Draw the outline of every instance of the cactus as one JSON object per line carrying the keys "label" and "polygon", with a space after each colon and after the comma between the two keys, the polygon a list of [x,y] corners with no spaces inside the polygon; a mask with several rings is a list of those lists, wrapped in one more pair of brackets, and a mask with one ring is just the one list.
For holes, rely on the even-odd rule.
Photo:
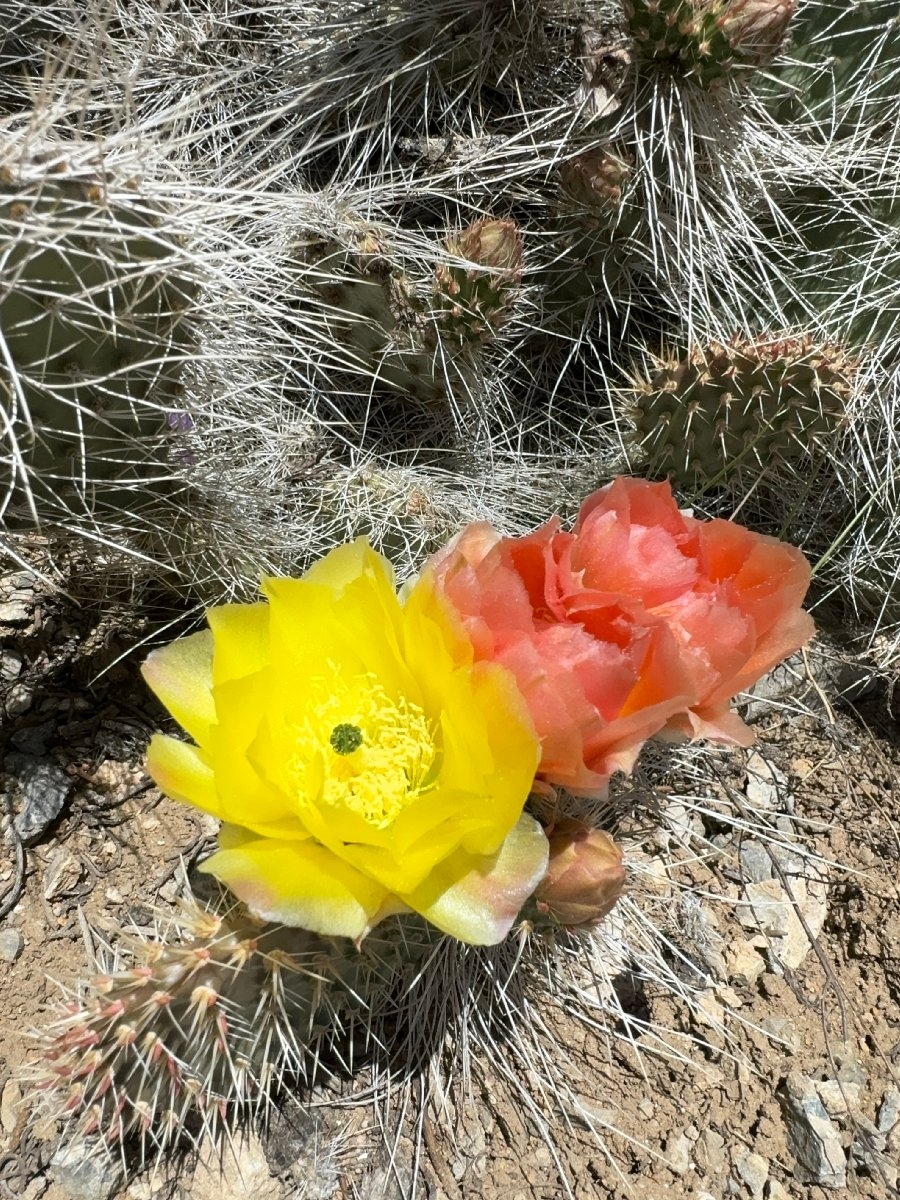
{"label": "cactus", "polygon": [[69,159],[62,144],[51,159],[7,160],[0,176],[0,239],[4,260],[4,279],[0,299],[4,360],[0,381],[7,447],[6,520],[55,520],[72,513],[90,518],[103,509],[128,510],[135,493],[158,485],[165,472],[162,448],[166,409],[174,405],[181,364],[190,350],[181,311],[191,302],[191,286],[176,265],[183,254],[134,180],[112,178],[97,170],[80,146],[78,163]]}
{"label": "cactus", "polygon": [[41,1037],[43,1056],[34,1067],[30,1084],[40,1105],[66,1123],[68,1139],[115,1147],[136,1136],[144,1159],[150,1149],[158,1158],[185,1136],[205,1130],[213,1135],[244,1112],[264,1113],[274,1093],[290,1077],[309,1083],[325,1068],[318,1056],[328,1047],[347,1042],[350,1029],[428,949],[430,935],[420,921],[390,922],[357,948],[352,942],[261,923],[223,892],[206,907],[191,896],[171,929],[130,939],[125,953],[62,1008]]}
{"label": "cactus", "polygon": [[449,264],[437,266],[435,274],[436,310],[435,320],[442,336],[470,346],[489,342],[508,318],[523,272],[523,239],[514,221],[485,218],[472,223],[457,236],[446,239],[445,246],[449,254],[464,261],[466,265]]}
{"label": "cactus", "polygon": [[804,471],[825,445],[831,445],[844,426],[856,365],[852,357],[835,345],[819,344],[807,336],[781,335],[745,339],[735,334],[728,342],[692,347],[682,357],[654,360],[648,377],[637,381],[627,397],[631,404],[639,460],[648,464],[652,473],[669,475],[677,485],[688,488],[728,481],[747,473],[768,474],[785,466]]}
{"label": "cactus", "polygon": [[705,89],[713,89],[737,69],[759,68],[771,62],[782,42],[797,0],[624,0],[625,23],[639,57],[656,65],[665,65],[675,72],[686,76]]}
{"label": "cactus", "polygon": [[324,330],[333,346],[336,365],[362,375],[364,392],[374,385],[433,404],[473,383],[475,354],[494,340],[514,304],[515,290],[522,277],[522,238],[514,222],[486,218],[469,224],[460,234],[448,237],[434,252],[443,259],[432,269],[431,296],[423,293],[428,285],[414,282],[394,260],[375,227],[360,230],[351,249],[313,238],[304,248],[307,276],[320,303]]}
{"label": "cactus", "polygon": [[890,129],[898,112],[898,81],[900,77],[900,25],[894,0],[822,0],[804,5],[791,26],[791,39],[785,64],[776,72],[777,84],[768,90],[777,119],[813,121],[827,131],[829,137],[852,137],[857,130]]}

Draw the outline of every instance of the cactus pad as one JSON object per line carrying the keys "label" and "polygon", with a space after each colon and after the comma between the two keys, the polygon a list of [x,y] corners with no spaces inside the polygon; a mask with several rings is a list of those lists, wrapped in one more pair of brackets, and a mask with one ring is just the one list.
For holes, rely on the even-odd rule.
{"label": "cactus pad", "polygon": [[438,309],[437,318],[442,334],[453,337],[466,345],[489,341],[508,317],[516,289],[521,281],[524,252],[522,236],[514,221],[486,218],[472,223],[458,235],[447,239],[445,244],[449,253],[478,266],[442,265],[436,269],[435,286]]}
{"label": "cactus pad", "polygon": [[676,74],[686,75],[706,90],[713,88],[737,68],[755,68],[768,64],[779,49],[797,0],[624,0],[626,27],[634,41],[638,57],[658,65],[666,65]]}
{"label": "cactus pad", "polygon": [[35,1067],[33,1085],[48,1107],[67,1123],[75,1141],[91,1138],[112,1147],[136,1136],[144,1151],[162,1154],[186,1132],[219,1132],[222,1122],[247,1109],[263,1110],[285,1076],[310,1080],[319,1067],[317,1054],[347,1035],[349,1023],[393,983],[399,970],[423,951],[427,941],[409,928],[390,927],[394,936],[372,935],[359,949],[347,939],[326,939],[302,930],[264,924],[222,895],[210,909],[192,900],[176,923],[177,933],[133,940],[123,962],[93,980],[84,992],[67,1003],[43,1038],[44,1059]]}
{"label": "cactus pad", "polygon": [[637,381],[628,395],[640,457],[654,473],[669,475],[676,484],[691,486],[717,482],[744,470],[757,472],[784,463],[797,464],[809,459],[843,427],[856,363],[838,347],[798,336],[762,336],[747,340],[736,335],[727,342],[693,348],[680,358],[657,359],[648,377]]}
{"label": "cactus pad", "polygon": [[182,256],[181,247],[160,229],[161,219],[132,183],[108,189],[104,177],[68,170],[64,157],[41,173],[39,162],[19,179],[6,167],[0,180],[0,248],[3,254],[3,283],[0,287],[0,322],[4,351],[0,374],[0,402],[6,414],[6,518],[51,519],[67,512],[93,515],[98,508],[129,507],[129,497],[159,470],[158,451],[167,408],[174,400],[179,373],[188,351],[180,318],[192,292],[171,264]]}

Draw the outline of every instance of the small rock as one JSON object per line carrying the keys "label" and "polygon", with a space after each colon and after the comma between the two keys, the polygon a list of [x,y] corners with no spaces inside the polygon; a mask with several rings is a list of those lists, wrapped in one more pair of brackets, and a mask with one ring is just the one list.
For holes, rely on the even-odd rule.
{"label": "small rock", "polygon": [[843,661],[838,664],[833,672],[833,681],[830,689],[840,698],[850,702],[855,702],[872,693],[876,688],[878,681],[878,673],[871,667],[859,662]]}
{"label": "small rock", "polygon": [[888,1087],[885,1091],[878,1111],[877,1128],[880,1133],[889,1134],[900,1119],[900,1089],[893,1087]]}
{"label": "small rock", "polygon": [[22,683],[18,683],[11,687],[6,697],[5,705],[8,716],[14,718],[21,715],[31,707],[34,697],[32,690]]}
{"label": "small rock", "polygon": [[649,1097],[645,1097],[638,1103],[637,1107],[640,1113],[649,1120],[653,1118],[655,1114],[655,1107],[652,1101]]}
{"label": "small rock", "polygon": [[7,683],[13,682],[20,674],[23,666],[24,660],[21,654],[14,650],[5,650],[0,653],[0,682]]}
{"label": "small rock", "polygon": [[791,1200],[790,1195],[779,1181],[770,1178],[766,1190],[766,1200]]}
{"label": "small rock", "polygon": [[[759,978],[765,969],[765,962],[756,943],[756,938],[748,941],[735,941],[728,949],[726,953],[726,962],[729,979],[736,982],[744,982],[752,986]],[[765,944],[763,939],[759,939],[760,943]]]}
{"label": "small rock", "polygon": [[98,765],[91,777],[91,785],[101,791],[111,793],[128,790],[134,782],[134,769],[131,764],[109,760]]}
{"label": "small rock", "polygon": [[770,854],[760,842],[750,839],[743,839],[740,850],[740,861],[742,877],[745,882],[761,882],[773,877],[774,870]]}
{"label": "small rock", "polygon": [[727,1008],[738,1008],[743,1006],[743,1000],[734,989],[726,985],[716,985],[713,989],[715,995]]}
{"label": "small rock", "polygon": [[93,1148],[93,1152],[83,1143],[75,1143],[59,1149],[51,1159],[49,1169],[51,1175],[69,1200],[110,1200],[122,1184],[122,1172],[120,1163]]}
{"label": "small rock", "polygon": [[785,1050],[792,1054],[797,1053],[801,1047],[801,1042],[795,1025],[789,1018],[781,1017],[764,1018],[759,1023],[760,1029],[764,1032],[773,1040],[781,1044]]}
{"label": "small rock", "polygon": [[667,805],[664,814],[665,827],[672,835],[688,846],[694,837],[703,837],[705,833],[702,820],[694,808],[683,803],[674,801]]}
{"label": "small rock", "polygon": [[854,1139],[850,1152],[852,1159],[874,1179],[879,1179],[891,1189],[895,1189],[898,1181],[898,1166],[894,1155],[885,1153],[887,1139],[868,1118],[857,1115],[853,1121]]}
{"label": "small rock", "polygon": [[745,788],[745,795],[750,806],[757,809],[771,810],[783,807],[779,795],[779,788],[784,789],[787,781],[782,771],[755,750],[749,755],[747,763],[747,782]]}
{"label": "small rock", "polygon": [[9,595],[25,592],[33,592],[39,580],[39,576],[33,571],[26,568],[3,576],[0,584]]}
{"label": "small rock", "polygon": [[769,1163],[765,1158],[744,1148],[740,1147],[733,1152],[732,1159],[735,1171],[750,1193],[754,1200],[761,1200],[768,1177],[769,1171]]}
{"label": "small rock", "polygon": [[12,929],[0,931],[0,961],[13,964],[18,958],[24,947],[24,937],[18,930]]}
{"label": "small rock", "polygon": [[281,1200],[285,1193],[277,1180],[273,1178],[259,1140],[251,1135],[233,1145],[232,1150],[222,1154],[215,1148],[208,1145],[201,1147],[200,1157],[190,1190],[191,1200]]}
{"label": "small rock", "polygon": [[11,1078],[6,1083],[0,1096],[0,1125],[7,1134],[13,1134],[22,1115],[21,1107],[22,1095],[21,1090],[17,1082]]}
{"label": "small rock", "polygon": [[22,805],[14,823],[20,838],[27,844],[37,841],[61,813],[75,781],[50,759],[36,757],[18,752],[11,752],[6,757],[4,767],[17,781],[22,797]]}
{"label": "small rock", "polygon": [[798,1072],[793,1072],[787,1076],[784,1086],[784,1107],[788,1146],[795,1159],[795,1177],[800,1181],[837,1189],[846,1187],[846,1157],[837,1131],[824,1107],[812,1079]]}
{"label": "small rock", "polygon": [[81,878],[83,871],[81,860],[64,847],[59,847],[52,855],[44,873],[44,898],[50,901],[59,894],[70,891],[76,887]]}
{"label": "small rock", "polygon": [[714,989],[707,988],[698,992],[693,996],[691,1004],[691,1015],[698,1025],[717,1031],[723,1029],[724,1011],[722,1003],[717,999]]}
{"label": "small rock", "polygon": [[829,1116],[833,1118],[845,1117],[851,1112],[856,1112],[860,1107],[862,1088],[862,1084],[846,1082],[833,1080],[816,1081],[815,1086],[821,1100]]}
{"label": "small rock", "polygon": [[713,1176],[721,1174],[724,1170],[726,1165],[725,1154],[725,1139],[715,1130],[708,1128],[701,1133],[694,1147],[694,1156],[699,1167],[705,1176]]}
{"label": "small rock", "polygon": [[772,702],[776,702],[796,692],[799,684],[806,676],[806,671],[802,656],[796,653],[777,666],[755,684],[747,693],[751,698],[746,704],[743,715],[746,719],[751,721],[772,710]]}
{"label": "small rock", "polygon": [[31,621],[32,607],[20,601],[9,601],[0,604],[0,624],[13,625],[22,625],[27,624]]}
{"label": "small rock", "polygon": [[793,902],[778,879],[746,884],[743,891],[747,904],[737,906],[737,917],[746,927],[756,925],[769,941],[774,971],[783,966],[794,970],[802,963],[811,948],[809,940],[794,907],[795,902],[815,938],[822,931],[827,913],[827,889],[824,881],[811,877],[797,877],[790,880]]}
{"label": "small rock", "polygon": [[25,726],[15,731],[10,738],[11,743],[18,750],[35,757],[41,757],[45,755],[50,741],[56,732],[56,724],[53,720]]}
{"label": "small rock", "polygon": [[832,1047],[832,1054],[838,1065],[837,1079],[846,1084],[856,1084],[864,1089],[868,1081],[868,1074],[856,1055],[854,1044],[835,1042]]}
{"label": "small rock", "polygon": [[678,1175],[685,1175],[691,1167],[692,1144],[685,1134],[676,1136],[672,1136],[667,1139],[664,1149],[664,1160],[671,1171]]}

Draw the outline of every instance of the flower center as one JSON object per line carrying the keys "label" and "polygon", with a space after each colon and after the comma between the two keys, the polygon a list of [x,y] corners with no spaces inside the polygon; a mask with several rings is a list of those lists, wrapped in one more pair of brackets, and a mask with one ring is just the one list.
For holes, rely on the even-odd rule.
{"label": "flower center", "polygon": [[340,723],[333,728],[329,741],[332,748],[338,755],[348,755],[357,750],[364,740],[362,732],[357,725],[346,723]]}
{"label": "flower center", "polygon": [[348,811],[379,830],[389,826],[409,803],[436,785],[438,751],[433,730],[421,708],[403,696],[393,699],[371,674],[347,680],[337,674],[320,688],[313,688],[305,721],[297,731],[300,762],[305,763],[320,755],[322,774],[317,800],[308,799],[332,809]]}

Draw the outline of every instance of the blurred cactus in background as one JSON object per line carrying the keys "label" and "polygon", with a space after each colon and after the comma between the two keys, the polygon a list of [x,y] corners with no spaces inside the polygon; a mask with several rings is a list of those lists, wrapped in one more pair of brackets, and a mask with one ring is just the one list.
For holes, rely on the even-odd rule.
{"label": "blurred cactus in background", "polygon": [[4,147],[0,169],[0,243],[3,247],[3,281],[0,304],[5,369],[0,384],[7,421],[9,487],[2,503],[7,524],[52,519],[53,513],[90,522],[105,508],[138,510],[160,476],[166,412],[177,406],[179,376],[190,347],[183,316],[195,289],[182,266],[184,254],[172,226],[178,216],[163,217],[141,193],[139,180],[106,169],[92,144],[33,146],[25,137]]}

